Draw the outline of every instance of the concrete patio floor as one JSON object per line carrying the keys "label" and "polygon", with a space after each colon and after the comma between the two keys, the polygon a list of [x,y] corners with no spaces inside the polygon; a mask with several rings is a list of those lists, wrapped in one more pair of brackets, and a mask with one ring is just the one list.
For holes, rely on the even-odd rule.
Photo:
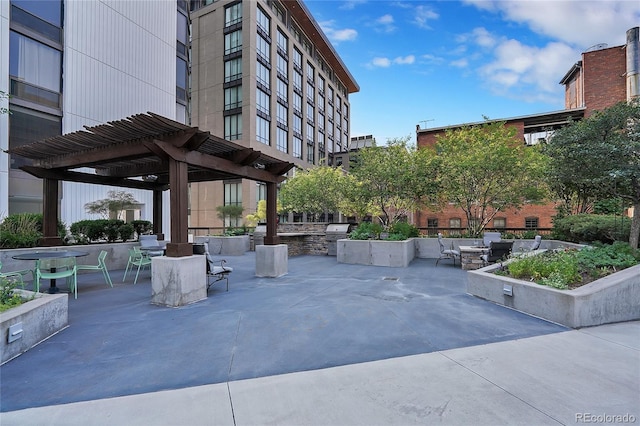
{"label": "concrete patio floor", "polygon": [[[423,376],[428,389],[430,373],[411,355],[454,353],[457,348],[493,348],[492,344],[515,345],[522,360],[512,359],[506,364],[505,373],[535,352],[527,352],[526,338],[555,334],[566,336],[567,328],[465,295],[466,272],[445,262],[435,268],[435,259],[415,259],[407,269],[338,264],[333,256],[300,256],[289,259],[289,274],[279,278],[255,278],[255,255],[251,251],[242,256],[227,256],[229,265],[234,267],[228,293],[221,282],[212,287],[206,300],[179,308],[166,308],[150,304],[151,289],[148,271],[135,286],[132,275],[122,284],[122,271],[110,271],[115,287],[110,289],[98,274],[81,275],[78,300],[69,299],[69,327],[1,367],[0,411],[4,413],[35,407],[80,407],[83,411],[100,401],[115,401],[125,396],[135,397],[142,407],[148,395],[156,395],[156,403],[163,401],[161,391],[208,393],[215,387],[225,393],[251,382],[250,388],[266,394],[274,390],[267,383],[294,380],[307,374],[315,374],[314,384],[321,376],[344,373],[347,378],[357,365],[381,366],[387,363],[401,363],[397,377],[414,374]],[[237,424],[262,423],[259,412],[267,423],[294,424],[298,423],[333,424],[337,421],[290,417],[277,422],[278,414],[267,407]],[[624,393],[626,398],[638,390],[638,363]],[[439,375],[451,366],[439,365],[432,375],[435,380],[449,381]],[[638,338],[638,323],[632,323],[630,340]],[[27,419],[16,411],[16,417],[4,415],[3,425],[11,419]],[[637,345],[632,351],[631,359],[639,360]],[[465,360],[473,365],[481,362],[482,358]],[[236,424],[237,416],[225,419]],[[99,420],[85,424],[108,424]],[[164,424],[180,424],[167,420]]]}

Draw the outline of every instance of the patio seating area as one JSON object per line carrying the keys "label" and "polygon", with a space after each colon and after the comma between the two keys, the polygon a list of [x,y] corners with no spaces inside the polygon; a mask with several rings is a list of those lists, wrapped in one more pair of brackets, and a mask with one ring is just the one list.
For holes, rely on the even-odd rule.
{"label": "patio seating area", "polygon": [[150,304],[151,284],[146,273],[136,283],[114,281],[114,288],[106,286],[101,272],[79,274],[81,298],[69,300],[69,327],[2,366],[0,424],[74,425],[279,424],[495,424],[568,424],[594,418],[591,413],[610,413],[633,422],[640,417],[637,406],[638,376],[633,374],[639,361],[640,322],[636,321],[572,330],[465,294],[468,273],[447,263],[435,267],[436,258],[416,259],[406,268],[340,264],[330,256],[297,256],[289,259],[288,274],[278,278],[255,277],[255,252],[228,258],[234,269],[230,289],[213,286],[205,300],[174,309]]}
{"label": "patio seating area", "polygon": [[[279,278],[259,278],[255,276],[255,252],[228,258],[234,269],[230,290],[212,285],[206,300],[178,308],[159,307],[150,303],[151,287],[149,274],[140,274],[137,284],[113,280],[114,288],[106,286],[101,272],[79,274],[78,299],[69,298],[69,327],[37,346],[2,366],[2,412],[20,409],[181,388],[366,362],[566,331],[564,327],[522,314],[465,294],[466,272],[452,265],[435,265],[436,259],[415,259],[408,268],[376,267],[336,263],[335,258],[326,256],[300,256],[289,258],[289,273]],[[113,276],[120,276],[123,270],[111,270]]]}

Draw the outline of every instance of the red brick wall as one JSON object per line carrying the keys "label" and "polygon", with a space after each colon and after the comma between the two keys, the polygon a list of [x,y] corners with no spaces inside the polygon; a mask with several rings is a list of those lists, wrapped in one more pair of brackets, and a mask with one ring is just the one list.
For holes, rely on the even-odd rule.
{"label": "red brick wall", "polygon": [[[535,204],[528,204],[524,206],[519,210],[511,209],[505,212],[499,212],[495,218],[506,218],[506,228],[525,228],[525,219],[529,217],[538,217],[538,226],[541,228],[550,228],[553,226],[552,221],[552,217],[557,213],[555,209],[556,205],[553,202],[541,205]],[[441,228],[449,228],[449,219],[454,218],[461,218],[461,227],[465,228],[467,224],[466,216],[462,210],[450,206],[439,212],[424,210],[420,212],[416,215],[416,225],[420,228],[427,228],[428,219],[438,219],[438,226]],[[488,224],[488,228],[493,228],[493,221]]]}
{"label": "red brick wall", "polygon": [[588,117],[594,110],[601,110],[622,101],[626,101],[626,82],[625,78],[626,68],[626,49],[624,45],[590,52],[583,53],[584,93],[585,107],[586,105],[585,117]]}

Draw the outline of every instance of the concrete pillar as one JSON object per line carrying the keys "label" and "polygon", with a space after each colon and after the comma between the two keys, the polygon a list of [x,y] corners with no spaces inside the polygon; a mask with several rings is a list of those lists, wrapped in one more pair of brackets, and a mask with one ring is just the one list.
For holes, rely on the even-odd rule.
{"label": "concrete pillar", "polygon": [[284,275],[288,272],[288,248],[286,244],[279,244],[277,245],[260,245],[255,247],[256,255],[256,276],[261,277],[278,277]]}
{"label": "concrete pillar", "polygon": [[152,298],[151,303],[161,305],[174,307],[186,305],[195,302],[206,299],[207,295],[206,280],[206,265],[205,256],[199,255],[191,255],[193,256],[175,257],[170,257],[160,256],[152,258]]}

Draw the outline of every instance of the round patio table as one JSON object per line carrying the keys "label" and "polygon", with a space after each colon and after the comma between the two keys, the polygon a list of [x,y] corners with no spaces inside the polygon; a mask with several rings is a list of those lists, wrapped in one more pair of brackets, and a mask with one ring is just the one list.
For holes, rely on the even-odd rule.
{"label": "round patio table", "polygon": [[[62,251],[41,251],[27,252],[12,256],[13,259],[20,260],[37,260],[41,259],[50,258],[81,257],[86,256],[90,253],[82,251],[66,250]],[[56,286],[56,280],[51,278],[50,282],[50,286],[47,293],[53,294],[57,293],[61,290]],[[52,272],[55,272],[55,268],[52,268]]]}

